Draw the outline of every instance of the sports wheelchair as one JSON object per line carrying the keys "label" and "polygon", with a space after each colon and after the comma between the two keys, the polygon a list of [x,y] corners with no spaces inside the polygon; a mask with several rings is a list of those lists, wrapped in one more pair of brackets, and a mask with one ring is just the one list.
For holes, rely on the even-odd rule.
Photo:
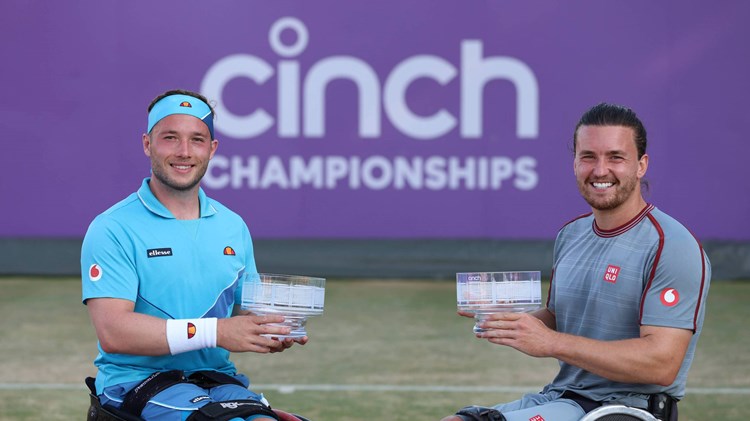
{"label": "sports wheelchair", "polygon": [[96,393],[95,380],[93,377],[86,377],[85,382],[89,390],[90,406],[87,415],[87,421],[143,421],[142,418],[133,416],[110,405],[102,405]]}
{"label": "sports wheelchair", "polygon": [[[677,421],[677,401],[666,394],[655,394],[650,396],[648,402],[649,410],[618,404],[600,404],[574,393],[566,392],[563,396],[578,403],[584,411],[589,411],[578,421]],[[501,413],[494,408],[472,405],[461,409],[455,414],[467,421],[505,421],[506,419]]]}
{"label": "sports wheelchair", "polygon": [[[110,405],[103,405],[96,394],[95,379],[91,377],[87,377],[85,382],[89,390],[90,404],[87,415],[87,421],[144,421],[141,417],[137,417]],[[290,414],[282,411],[272,410],[279,421],[311,421],[297,414]],[[228,418],[216,418],[217,421],[221,421]]]}
{"label": "sports wheelchair", "polygon": [[677,421],[677,401],[667,394],[663,393],[653,394],[649,396],[648,403],[648,409],[642,409],[621,404],[599,404],[575,393],[566,391],[563,395],[575,401],[583,408],[589,412],[578,421]]}
{"label": "sports wheelchair", "polygon": [[593,410],[585,415],[580,421],[669,421],[667,420],[660,420],[648,412],[642,409],[620,405],[604,405]]}

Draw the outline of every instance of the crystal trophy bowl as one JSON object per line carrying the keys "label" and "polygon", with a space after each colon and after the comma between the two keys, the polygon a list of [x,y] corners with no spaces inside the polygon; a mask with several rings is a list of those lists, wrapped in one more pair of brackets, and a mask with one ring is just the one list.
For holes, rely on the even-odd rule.
{"label": "crystal trophy bowl", "polygon": [[479,323],[487,319],[491,314],[501,312],[528,312],[536,310],[541,307],[541,275],[539,271],[514,271],[510,272],[480,272],[456,273],[457,289],[457,306],[459,311],[473,313],[475,318],[474,333],[485,331],[478,327]]}
{"label": "crystal trophy bowl", "polygon": [[291,327],[291,332],[286,335],[264,335],[279,338],[300,338],[307,335],[306,329],[307,317],[322,315],[324,306],[325,279],[307,276],[259,273],[245,275],[243,280],[242,309],[257,315],[281,315],[285,317],[285,321],[275,325]]}

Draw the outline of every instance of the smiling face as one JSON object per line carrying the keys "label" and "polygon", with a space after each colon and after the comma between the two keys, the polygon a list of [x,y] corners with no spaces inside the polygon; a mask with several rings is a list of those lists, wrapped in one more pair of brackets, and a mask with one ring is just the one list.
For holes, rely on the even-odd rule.
{"label": "smiling face", "polygon": [[648,164],[648,155],[644,154],[639,160],[632,127],[619,126],[584,126],[579,127],[576,134],[574,170],[579,190],[582,196],[595,211],[609,211],[623,209],[637,213],[645,203],[641,195],[640,182],[646,171]]}
{"label": "smiling face", "polygon": [[209,162],[216,150],[218,142],[211,138],[207,125],[197,118],[189,115],[175,114],[164,118],[155,125],[150,134],[143,135],[143,145],[145,154],[150,157],[153,172],[152,183],[158,183],[154,187],[162,191],[176,193],[196,190],[199,183],[206,171]]}

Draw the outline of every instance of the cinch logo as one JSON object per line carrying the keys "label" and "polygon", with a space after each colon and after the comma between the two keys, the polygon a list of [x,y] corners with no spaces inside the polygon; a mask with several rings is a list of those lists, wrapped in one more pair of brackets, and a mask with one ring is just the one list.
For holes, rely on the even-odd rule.
{"label": "cinch logo", "polygon": [[[269,41],[272,50],[282,58],[276,68],[259,57],[249,54],[234,54],[221,58],[208,69],[202,81],[200,90],[206,96],[216,100],[215,110],[223,117],[216,122],[217,129],[229,136],[239,139],[250,139],[264,134],[275,125],[278,136],[282,138],[304,137],[319,138],[326,135],[326,88],[335,80],[348,80],[356,85],[358,96],[358,135],[363,138],[380,138],[382,122],[381,110],[385,111],[388,121],[401,133],[415,139],[435,139],[448,133],[458,126],[461,138],[480,138],[483,134],[483,116],[484,88],[491,80],[507,80],[513,84],[516,92],[516,135],[520,138],[537,138],[539,133],[539,87],[534,73],[527,64],[516,58],[505,56],[484,56],[482,40],[461,40],[460,64],[455,65],[441,56],[421,54],[407,58],[398,63],[382,81],[371,65],[358,57],[343,55],[325,57],[312,64],[305,75],[301,74],[300,63],[293,59],[306,49],[309,39],[308,29],[303,22],[293,17],[283,17],[273,24],[269,32]],[[227,108],[222,98],[225,87],[233,79],[243,77],[261,85],[269,81],[276,74],[277,96],[276,116],[260,105],[248,115],[237,115]],[[414,82],[421,79],[430,79],[443,87],[458,77],[460,93],[458,118],[443,107],[429,116],[414,112],[407,101],[407,92]],[[297,40],[288,45],[282,42],[281,33],[287,30],[294,32]]]}
{"label": "cinch logo", "polygon": [[148,249],[147,252],[147,256],[148,258],[157,257],[168,256],[172,256],[172,249],[170,248],[160,248],[156,249]]}
{"label": "cinch logo", "polygon": [[620,270],[619,266],[612,265],[608,265],[604,276],[604,280],[608,282],[615,283],[619,274]]}
{"label": "cinch logo", "polygon": [[481,276],[480,275],[476,275],[472,276],[471,275],[467,277],[468,282],[469,281],[479,281],[481,280]]}

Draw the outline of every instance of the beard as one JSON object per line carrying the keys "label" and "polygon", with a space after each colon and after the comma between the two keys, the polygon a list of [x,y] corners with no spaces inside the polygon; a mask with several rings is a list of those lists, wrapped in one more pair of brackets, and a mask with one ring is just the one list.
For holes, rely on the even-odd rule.
{"label": "beard", "polygon": [[185,192],[194,189],[200,182],[207,170],[207,163],[196,165],[194,177],[186,181],[179,181],[168,175],[167,171],[163,165],[152,158],[152,173],[154,178],[155,178],[164,185],[178,192]]}
{"label": "beard", "polygon": [[621,205],[629,199],[635,191],[639,181],[636,177],[633,177],[622,180],[618,180],[612,187],[614,191],[604,197],[600,195],[596,194],[591,191],[591,183],[598,180],[587,180],[578,183],[579,191],[586,202],[590,205],[592,209],[603,211],[615,209]]}

